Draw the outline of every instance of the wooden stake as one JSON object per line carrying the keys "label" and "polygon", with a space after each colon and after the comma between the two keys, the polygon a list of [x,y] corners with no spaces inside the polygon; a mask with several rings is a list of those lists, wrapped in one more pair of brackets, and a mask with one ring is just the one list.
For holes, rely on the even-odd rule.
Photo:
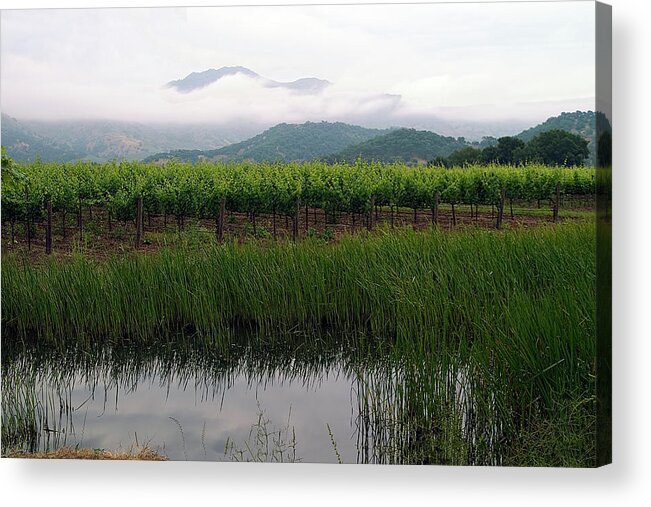
{"label": "wooden stake", "polygon": [[298,200],[297,199],[296,204],[295,213],[293,223],[292,237],[295,242],[298,237],[299,221],[300,205],[300,201]]}
{"label": "wooden stake", "polygon": [[77,219],[77,223],[79,230],[80,234],[81,234],[83,226],[82,219],[82,200],[83,199],[79,198],[78,212]]}
{"label": "wooden stake", "polygon": [[434,204],[432,210],[432,221],[433,225],[438,225],[438,213],[440,197],[440,193],[438,190],[435,194],[434,199]]}
{"label": "wooden stake", "polygon": [[500,196],[500,201],[498,207],[498,214],[496,224],[496,229],[500,229],[502,224],[504,208],[506,196],[506,189],[502,188]]}
{"label": "wooden stake", "polygon": [[46,254],[51,254],[52,250],[52,202],[50,197],[48,197],[46,203],[47,216],[46,231]]}
{"label": "wooden stake", "polygon": [[274,203],[274,205],[272,214],[273,232],[273,237],[275,241],[277,237],[276,215],[276,208]]}
{"label": "wooden stake", "polygon": [[137,197],[136,221],[136,225],[135,248],[139,248],[142,240],[142,234],[143,206],[143,202],[142,197]]}
{"label": "wooden stake", "polygon": [[308,221],[309,217],[309,210],[307,202],[305,205],[305,231],[307,231],[309,227]]}
{"label": "wooden stake", "polygon": [[216,238],[218,242],[223,242],[223,228],[225,213],[225,207],[226,201],[225,197],[221,197],[219,209],[216,220]]}

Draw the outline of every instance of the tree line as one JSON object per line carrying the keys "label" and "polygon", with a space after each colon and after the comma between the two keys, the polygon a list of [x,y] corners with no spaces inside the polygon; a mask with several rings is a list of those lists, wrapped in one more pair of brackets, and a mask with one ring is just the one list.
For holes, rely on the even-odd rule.
{"label": "tree line", "polygon": [[579,135],[558,129],[553,129],[534,136],[528,143],[516,137],[507,136],[499,138],[496,145],[489,146],[482,148],[468,146],[455,151],[446,157],[436,157],[427,164],[431,166],[454,167],[474,165],[486,165],[497,164],[520,165],[529,163],[570,167],[583,165],[589,154],[588,141]]}

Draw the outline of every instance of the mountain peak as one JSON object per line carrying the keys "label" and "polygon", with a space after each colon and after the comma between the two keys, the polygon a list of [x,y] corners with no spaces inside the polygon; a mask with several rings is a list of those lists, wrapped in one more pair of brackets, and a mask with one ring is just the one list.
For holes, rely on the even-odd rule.
{"label": "mountain peak", "polygon": [[318,93],[331,84],[329,81],[312,77],[307,77],[288,82],[277,81],[265,78],[248,68],[241,66],[224,66],[217,69],[212,68],[199,72],[193,72],[189,74],[184,78],[168,82],[165,88],[172,88],[181,93],[187,94],[216,82],[225,77],[239,74],[253,79],[259,81],[262,86],[266,88],[284,88],[297,93],[310,94],[314,94]]}

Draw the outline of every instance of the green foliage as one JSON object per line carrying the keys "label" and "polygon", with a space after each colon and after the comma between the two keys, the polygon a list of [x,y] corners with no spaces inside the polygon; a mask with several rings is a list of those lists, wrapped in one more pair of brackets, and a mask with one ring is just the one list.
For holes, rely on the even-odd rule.
{"label": "green foliage", "polygon": [[517,137],[526,142],[527,142],[542,133],[551,130],[562,130],[577,134],[587,139],[595,137],[596,122],[599,121],[599,113],[596,114],[592,111],[576,111],[574,112],[564,112],[557,116],[549,118],[544,122],[536,126],[521,132]]}
{"label": "green foliage", "polygon": [[506,189],[508,198],[530,200],[553,198],[558,182],[562,193],[589,195],[594,193],[594,170],[587,168],[562,169],[533,164],[518,166],[492,165],[467,165],[463,168],[411,167],[401,163],[387,164],[365,162],[360,159],[353,164],[328,164],[320,162],[290,163],[211,163],[185,164],[176,162],[162,166],[137,162],[105,163],[78,162],[65,164],[36,162],[18,167],[26,176],[24,184],[7,186],[2,193],[2,210],[4,220],[22,220],[29,216],[34,221],[41,219],[46,198],[51,198],[55,211],[75,212],[80,204],[106,207],[114,219],[126,221],[135,219],[136,200],[142,195],[145,211],[156,214],[169,213],[178,217],[217,218],[222,198],[226,200],[226,208],[231,211],[251,214],[270,213],[293,216],[297,205],[323,209],[327,214],[344,211],[363,214],[369,211],[371,196],[377,205],[417,208],[433,207],[437,191],[444,203],[497,204],[502,187]]}
{"label": "green foliage", "polygon": [[525,157],[529,160],[549,165],[568,166],[577,166],[582,164],[589,154],[588,146],[588,142],[580,136],[563,130],[556,129],[548,131],[539,134],[528,142],[524,151]]}
{"label": "green foliage", "polygon": [[481,155],[482,151],[480,149],[469,146],[454,152],[447,157],[447,159],[437,158],[435,164],[436,165],[443,161],[443,165],[448,167],[457,166],[463,166],[476,164],[481,161]]}
{"label": "green foliage", "polygon": [[2,186],[5,190],[10,187],[14,187],[25,181],[25,175],[21,172],[17,170],[15,162],[9,157],[7,155],[5,146],[1,146],[1,177]]}
{"label": "green foliage", "polygon": [[448,167],[479,163],[486,165],[495,164],[522,164],[530,162],[554,166],[564,166],[569,167],[582,165],[589,156],[588,142],[580,136],[561,130],[549,130],[536,135],[527,143],[516,137],[503,137],[499,139],[497,145],[488,146],[481,150],[471,147],[467,147],[454,152],[446,158],[437,157],[427,165]]}
{"label": "green foliage", "polygon": [[465,140],[442,136],[429,131],[418,131],[414,129],[397,129],[383,135],[375,137],[363,143],[352,146],[326,158],[329,162],[340,161],[352,162],[360,158],[367,161],[398,162],[416,164],[431,160],[438,156],[446,157],[456,150],[467,147]]}

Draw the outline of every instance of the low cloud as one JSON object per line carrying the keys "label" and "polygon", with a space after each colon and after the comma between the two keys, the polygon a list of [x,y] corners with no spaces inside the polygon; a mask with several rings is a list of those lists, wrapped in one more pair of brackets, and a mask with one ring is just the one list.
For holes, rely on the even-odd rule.
{"label": "low cloud", "polygon": [[78,119],[97,118],[145,122],[226,123],[245,121],[264,124],[327,120],[336,120],[345,117],[373,115],[385,116],[394,114],[400,107],[400,96],[384,94],[368,94],[343,89],[334,84],[314,94],[303,94],[281,87],[269,88],[259,80],[242,75],[227,76],[203,88],[185,94],[163,85],[152,89],[133,87],[88,87],[74,82],[44,81],[31,71],[27,80],[15,80],[9,77],[3,82],[3,112],[5,97],[11,97],[11,107],[5,111],[11,115],[14,109],[20,112],[20,118],[37,119]]}

